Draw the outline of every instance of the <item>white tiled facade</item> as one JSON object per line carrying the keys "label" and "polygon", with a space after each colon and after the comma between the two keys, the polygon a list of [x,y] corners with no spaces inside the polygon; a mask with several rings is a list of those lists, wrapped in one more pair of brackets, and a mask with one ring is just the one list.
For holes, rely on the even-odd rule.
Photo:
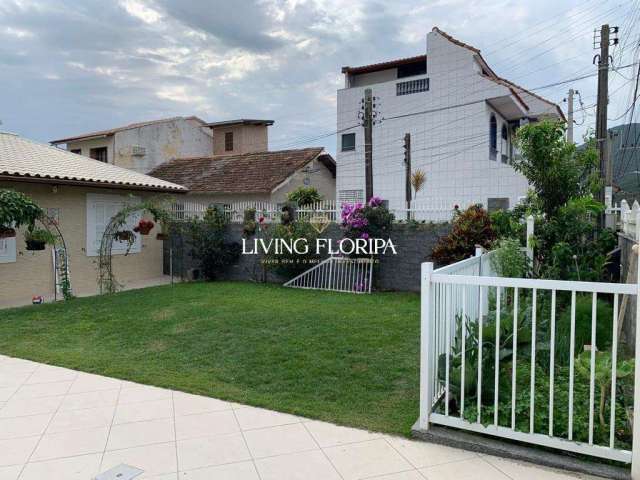
{"label": "white tiled facade", "polygon": [[[524,122],[546,116],[559,117],[557,107],[497,79],[487,78],[493,75],[478,52],[454,42],[438,31],[428,33],[426,50],[427,74],[397,79],[393,70],[351,76],[346,88],[338,91],[337,112],[337,200],[341,201],[347,191],[365,190],[364,151],[364,129],[358,125],[358,114],[366,87],[370,88],[375,99],[375,109],[383,121],[373,126],[373,194],[388,200],[391,208],[405,208],[405,174],[403,139],[406,133],[411,134],[412,171],[419,169],[426,173],[427,181],[415,199],[413,204],[428,204],[435,200],[449,204],[480,202],[486,206],[489,198],[508,198],[511,207],[527,192],[527,181],[500,155],[511,152],[509,141],[501,141],[502,125],[517,119]],[[425,78],[429,81],[429,91],[397,96],[396,83]],[[497,154],[495,160],[490,159],[490,117],[493,112],[497,120]],[[341,152],[341,135],[356,132],[356,150]],[[430,112],[398,118],[392,117],[426,111]]]}

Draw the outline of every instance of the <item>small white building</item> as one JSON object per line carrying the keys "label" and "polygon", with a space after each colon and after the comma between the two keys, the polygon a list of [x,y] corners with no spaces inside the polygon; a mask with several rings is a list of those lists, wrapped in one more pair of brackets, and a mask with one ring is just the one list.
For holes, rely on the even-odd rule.
{"label": "small white building", "polygon": [[411,171],[422,170],[426,175],[426,184],[417,194],[413,193],[412,205],[461,205],[480,203],[491,208],[512,206],[527,192],[527,180],[510,166],[516,153],[512,144],[512,136],[519,125],[546,117],[564,119],[561,109],[555,104],[496,75],[481,55],[479,50],[455,39],[435,27],[427,36],[426,55],[358,67],[344,67],[345,87],[337,92],[337,128],[338,132],[336,189],[338,202],[363,201],[365,196],[365,161],[364,135],[359,116],[366,89],[372,89],[375,116],[372,145],[373,194],[388,200],[391,208],[398,210],[406,208],[406,171],[403,146],[405,134],[409,133],[411,141]]}

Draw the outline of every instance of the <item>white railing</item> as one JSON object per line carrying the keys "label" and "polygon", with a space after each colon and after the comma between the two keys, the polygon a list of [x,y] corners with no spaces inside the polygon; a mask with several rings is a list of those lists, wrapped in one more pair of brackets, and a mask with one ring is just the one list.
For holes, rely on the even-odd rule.
{"label": "white railing", "polygon": [[[412,202],[409,208],[389,208],[395,216],[397,221],[405,221],[409,219],[417,221],[438,222],[445,222],[450,221],[453,215],[455,203],[438,199],[429,199],[416,203]],[[277,204],[269,202],[253,201],[242,201],[216,205],[222,206],[231,223],[242,223],[244,219],[244,211],[251,209],[256,209],[256,220],[263,216],[265,223],[279,220],[282,213],[283,204]],[[341,222],[341,205],[332,199],[296,208],[297,219],[310,221],[318,217],[333,223]],[[203,217],[208,208],[214,204],[202,201],[187,199],[182,199],[172,205],[171,214],[174,220],[186,220]],[[462,201],[456,204],[462,209],[470,205],[473,201]]]}
{"label": "white railing", "polygon": [[[617,386],[618,366],[623,360],[619,354],[619,305],[624,296],[638,297],[640,283],[623,284],[499,277],[484,267],[491,265],[489,253],[436,270],[430,262],[421,264],[421,375],[419,428],[425,430],[436,424],[562,450],[624,462],[633,462],[634,479],[640,479],[640,465],[631,449],[619,447],[616,424],[622,410],[609,407],[605,413],[596,410],[602,399],[596,397],[596,383],[602,398],[611,398],[616,406],[621,395]],[[591,303],[589,346],[576,344],[576,301]],[[596,332],[601,332],[608,327],[611,339],[610,365],[599,363],[596,382]],[[640,412],[640,359],[635,358],[634,409]],[[611,302],[613,316],[603,319],[597,300]],[[574,403],[577,388],[588,392],[589,405]],[[633,438],[640,439],[640,422],[634,422]],[[560,425],[553,418],[561,413],[568,420]],[[636,335],[636,351],[640,350],[640,327]],[[576,361],[580,380],[576,385]],[[597,428],[600,441],[593,440]],[[568,355],[559,356],[568,347]],[[584,348],[583,358],[576,359]],[[582,308],[580,320],[585,321]],[[602,425],[603,417],[609,424]],[[636,322],[640,319],[638,308]]]}
{"label": "white railing", "polygon": [[636,201],[634,201],[631,208],[626,200],[621,200],[619,207],[612,209],[614,214],[617,214],[617,218],[616,223],[621,231],[632,238],[637,239],[635,235],[636,229],[636,220],[640,211],[640,204]]}
{"label": "white railing", "polygon": [[352,293],[371,293],[374,262],[372,258],[354,258],[331,256],[313,267],[285,283],[285,287],[327,290]]}

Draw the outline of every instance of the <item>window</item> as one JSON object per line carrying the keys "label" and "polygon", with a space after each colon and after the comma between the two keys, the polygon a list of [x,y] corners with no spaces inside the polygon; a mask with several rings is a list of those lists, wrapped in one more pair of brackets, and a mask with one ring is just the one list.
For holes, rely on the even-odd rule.
{"label": "window", "polygon": [[497,121],[495,115],[491,113],[490,122],[490,159],[495,161],[497,152]]}
{"label": "window", "polygon": [[362,189],[354,189],[352,190],[340,190],[338,196],[338,201],[341,203],[351,203],[364,202],[364,193]]}
{"label": "window", "polygon": [[508,129],[506,123],[503,123],[501,130],[501,149],[500,147],[501,155],[501,159],[502,163],[509,163],[508,138]]}
{"label": "window", "polygon": [[81,149],[72,149],[71,148],[70,153],[72,153],[76,154],[81,155],[82,152]]}
{"label": "window", "polygon": [[397,69],[397,78],[405,78],[407,77],[426,74],[427,70],[426,59],[425,61],[421,61],[399,66]]}
{"label": "window", "polygon": [[[94,194],[87,194],[86,213],[86,252],[87,256],[98,256],[103,234],[112,217],[126,205],[132,202],[137,203],[139,199],[116,195]],[[126,253],[128,245],[126,241],[120,241],[114,240],[112,247],[112,254],[122,254]],[[141,217],[139,211],[128,217],[127,222],[123,229],[132,230],[134,226],[138,223]],[[141,250],[141,242],[140,235],[136,233],[134,242],[129,252],[138,254]]]}
{"label": "window", "polygon": [[233,151],[234,147],[233,143],[233,132],[226,132],[225,135],[225,151]]}
{"label": "window", "polygon": [[108,162],[107,155],[107,147],[101,147],[97,148],[91,148],[90,151],[90,158],[91,158],[98,161],[106,163]]}
{"label": "window", "polygon": [[351,151],[355,150],[355,142],[356,134],[354,133],[349,133],[347,134],[343,134],[341,138],[341,151]]}
{"label": "window", "polygon": [[508,211],[509,207],[509,198],[488,198],[487,209],[489,213],[500,210]]}
{"label": "window", "polygon": [[16,237],[10,238],[0,238],[0,264],[5,263],[12,263],[16,262]]}

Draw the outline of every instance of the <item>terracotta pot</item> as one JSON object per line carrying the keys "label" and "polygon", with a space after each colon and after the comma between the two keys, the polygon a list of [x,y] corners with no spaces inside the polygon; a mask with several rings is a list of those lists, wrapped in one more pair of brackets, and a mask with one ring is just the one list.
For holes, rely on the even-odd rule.
{"label": "terracotta pot", "polygon": [[7,238],[13,238],[17,235],[15,229],[11,228],[4,227],[0,227],[0,239]]}

